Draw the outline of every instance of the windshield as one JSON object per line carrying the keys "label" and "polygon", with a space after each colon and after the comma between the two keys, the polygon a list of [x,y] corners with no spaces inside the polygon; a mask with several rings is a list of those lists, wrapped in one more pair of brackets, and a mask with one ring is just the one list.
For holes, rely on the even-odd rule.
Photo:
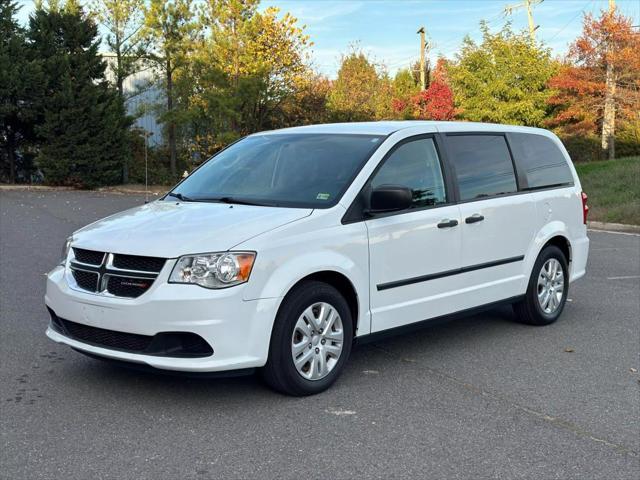
{"label": "windshield", "polygon": [[366,135],[328,134],[270,134],[250,136],[232,145],[213,157],[177,186],[169,195],[171,200],[178,198],[184,201],[216,201],[228,203],[240,203],[275,206],[315,208],[326,208],[335,204],[373,152],[385,137]]}

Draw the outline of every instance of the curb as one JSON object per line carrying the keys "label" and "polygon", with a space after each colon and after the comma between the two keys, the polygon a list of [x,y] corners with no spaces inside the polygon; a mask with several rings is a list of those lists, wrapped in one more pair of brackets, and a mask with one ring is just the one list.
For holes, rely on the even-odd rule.
{"label": "curb", "polygon": [[125,194],[138,195],[143,195],[147,193],[155,196],[162,195],[168,191],[171,187],[163,187],[160,190],[156,187],[150,187],[147,192],[143,189],[133,189],[114,187],[103,187],[92,190],[83,190],[72,187],[56,186],[30,185],[0,185],[0,191],[64,191],[87,192],[92,192],[118,194],[127,195]]}
{"label": "curb", "polygon": [[4,184],[0,186],[0,191],[63,191],[73,191],[77,189],[70,187],[60,187],[37,185],[12,185]]}
{"label": "curb", "polygon": [[164,188],[161,190],[150,188],[147,192],[143,189],[126,189],[114,187],[104,187],[94,190],[94,191],[102,193],[120,194],[125,195],[129,194],[134,195],[144,195],[146,194],[156,196],[163,195],[168,192],[171,187]]}
{"label": "curb", "polygon": [[589,229],[602,231],[606,231],[620,233],[629,233],[640,234],[640,225],[631,225],[615,223],[610,223],[594,221],[588,221],[587,226]]}

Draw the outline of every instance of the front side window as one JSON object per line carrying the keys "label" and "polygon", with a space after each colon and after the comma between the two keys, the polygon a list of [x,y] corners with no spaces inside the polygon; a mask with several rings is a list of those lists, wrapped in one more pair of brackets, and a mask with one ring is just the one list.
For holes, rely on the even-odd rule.
{"label": "front side window", "polygon": [[452,135],[447,138],[460,192],[461,201],[483,198],[517,191],[517,185],[513,166],[509,150],[504,137],[499,135]]}
{"label": "front side window", "polygon": [[179,194],[185,201],[218,201],[256,204],[261,205],[313,208],[326,208],[335,204],[372,153],[384,140],[383,136],[337,134],[267,134],[247,137],[219,153],[202,166],[175,188],[171,195],[175,197]]}
{"label": "front side window", "polygon": [[413,208],[438,205],[446,203],[446,199],[443,178],[436,148],[432,138],[426,138],[407,142],[401,145],[390,155],[371,181],[372,189],[384,185],[398,185],[410,188],[413,194]]}
{"label": "front side window", "polygon": [[555,143],[549,138],[542,135],[518,133],[510,133],[509,139],[514,151],[514,155],[520,168],[524,170],[527,178],[528,189],[536,189],[573,184],[573,177],[564,155]]}

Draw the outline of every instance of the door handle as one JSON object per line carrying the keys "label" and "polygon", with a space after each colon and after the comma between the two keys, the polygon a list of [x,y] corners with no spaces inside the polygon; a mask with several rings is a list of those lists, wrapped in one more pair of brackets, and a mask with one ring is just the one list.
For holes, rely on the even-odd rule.
{"label": "door handle", "polygon": [[484,220],[484,216],[476,213],[476,214],[466,218],[465,221],[466,224],[470,224],[479,222]]}
{"label": "door handle", "polygon": [[458,221],[454,219],[455,220],[450,220],[446,219],[437,224],[438,229],[439,228],[447,228],[454,227],[458,225]]}

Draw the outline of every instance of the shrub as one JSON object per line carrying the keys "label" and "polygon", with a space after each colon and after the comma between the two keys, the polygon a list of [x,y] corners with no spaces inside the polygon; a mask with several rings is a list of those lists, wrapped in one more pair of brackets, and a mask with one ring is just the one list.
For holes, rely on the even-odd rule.
{"label": "shrub", "polygon": [[[574,163],[602,160],[606,160],[606,156],[601,149],[601,140],[599,136],[593,135],[573,135],[569,136],[562,136],[561,138]],[[616,157],[623,157],[640,155],[640,142],[630,135],[627,135],[623,130],[616,138],[615,149],[616,147]]]}

